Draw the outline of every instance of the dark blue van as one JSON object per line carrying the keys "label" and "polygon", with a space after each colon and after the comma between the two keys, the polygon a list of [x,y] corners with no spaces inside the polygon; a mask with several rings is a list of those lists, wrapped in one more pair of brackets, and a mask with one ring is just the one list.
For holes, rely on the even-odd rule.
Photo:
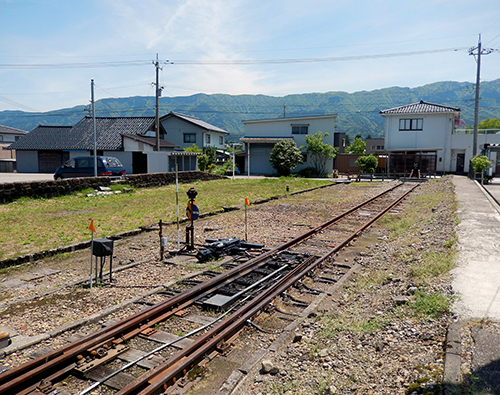
{"label": "dark blue van", "polygon": [[[57,169],[54,175],[55,180],[67,178],[84,177],[94,177],[94,156],[87,156],[85,157],[77,157],[68,161],[62,166]],[[113,157],[97,156],[97,176],[106,176],[117,179],[122,177],[126,172],[121,162],[117,158]]]}

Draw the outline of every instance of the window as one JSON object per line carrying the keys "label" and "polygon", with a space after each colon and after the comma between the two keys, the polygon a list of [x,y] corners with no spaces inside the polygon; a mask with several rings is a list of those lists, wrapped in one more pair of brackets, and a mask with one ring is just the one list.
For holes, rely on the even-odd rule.
{"label": "window", "polygon": [[184,143],[196,143],[196,134],[192,133],[194,134],[189,133],[185,133],[184,136]]}
{"label": "window", "polygon": [[423,119],[421,118],[417,118],[415,119],[400,119],[399,122],[399,130],[402,131],[406,131],[415,130],[419,131],[423,130]]}
{"label": "window", "polygon": [[0,141],[3,141],[4,140],[4,136],[2,135],[0,135]]}
{"label": "window", "polygon": [[219,136],[219,144],[220,146],[224,145],[224,140],[223,136]]}
{"label": "window", "polygon": [[206,134],[206,142],[207,146],[209,144],[211,144],[211,136],[210,134]]}
{"label": "window", "polygon": [[308,134],[308,125],[292,125],[292,134]]}
{"label": "window", "polygon": [[308,157],[307,153],[302,153],[302,155],[303,163],[307,163],[308,159]]}

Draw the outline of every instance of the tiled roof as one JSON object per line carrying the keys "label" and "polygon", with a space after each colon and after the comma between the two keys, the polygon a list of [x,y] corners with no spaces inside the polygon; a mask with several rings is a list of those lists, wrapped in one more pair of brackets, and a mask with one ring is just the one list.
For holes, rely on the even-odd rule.
{"label": "tiled roof", "polygon": [[201,119],[183,114],[179,113],[171,112],[170,113],[163,117],[162,119],[164,119],[173,116],[180,118],[186,121],[196,125],[204,129],[211,131],[220,132],[220,133],[229,134],[229,132],[203,121]]}
{"label": "tiled roof", "polygon": [[41,150],[62,149],[64,148],[59,148],[60,142],[67,141],[67,137],[71,130],[72,126],[48,126],[40,125],[21,138],[16,142],[10,145],[8,148],[20,150]]}
{"label": "tiled roof", "polygon": [[6,126],[0,125],[0,134],[20,135],[23,135],[28,133],[28,132],[10,127]]}
{"label": "tiled roof", "polygon": [[420,114],[439,113],[460,112],[460,109],[426,102],[422,100],[420,102],[398,107],[380,111],[380,115],[403,114]]}
{"label": "tiled roof", "polygon": [[[154,117],[121,117],[119,118],[96,118],[97,146],[99,150],[118,150],[122,149],[122,141],[121,134],[137,135],[141,135],[147,132],[154,124]],[[93,149],[93,123],[91,117],[86,117],[74,126],[72,131],[77,139],[73,140],[74,144],[74,149]]]}
{"label": "tiled roof", "polygon": [[[93,121],[91,117],[85,117],[73,127],[69,126],[39,126],[10,146],[10,148],[20,150],[88,150],[93,149],[94,145],[93,128]],[[121,134],[137,135],[146,133],[154,124],[154,117],[121,117],[117,118],[96,118],[97,150],[122,150],[122,139]]]}

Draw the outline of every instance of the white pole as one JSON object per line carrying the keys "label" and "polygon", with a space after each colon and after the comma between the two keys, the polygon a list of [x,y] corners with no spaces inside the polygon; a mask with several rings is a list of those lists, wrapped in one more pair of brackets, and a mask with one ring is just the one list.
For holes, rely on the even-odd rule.
{"label": "white pole", "polygon": [[250,176],[250,143],[248,143],[248,149],[247,166],[247,174],[249,178]]}
{"label": "white pole", "polygon": [[178,180],[178,172],[177,155],[176,157],[175,171],[176,175],[176,206],[177,226],[177,248],[179,251],[180,247],[180,231],[179,212],[179,199]]}
{"label": "white pole", "polygon": [[248,241],[247,226],[247,206],[245,203],[245,241]]}
{"label": "white pole", "polygon": [[91,83],[91,106],[92,110],[93,132],[93,144],[94,166],[94,177],[97,177],[97,146],[96,125],[95,111],[94,92],[94,81],[92,78]]}
{"label": "white pole", "polygon": [[235,155],[234,148],[235,146],[233,142],[232,147],[232,163],[233,161],[232,166],[233,164],[232,169],[232,178],[234,181],[235,173]]}
{"label": "white pole", "polygon": [[90,290],[92,287],[92,282],[93,264],[93,236],[94,232],[92,230],[91,232],[91,252],[90,269]]}

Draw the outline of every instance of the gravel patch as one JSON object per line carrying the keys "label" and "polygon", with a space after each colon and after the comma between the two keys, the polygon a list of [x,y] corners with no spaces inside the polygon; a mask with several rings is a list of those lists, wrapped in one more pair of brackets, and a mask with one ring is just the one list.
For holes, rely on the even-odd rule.
{"label": "gravel patch", "polygon": [[[444,246],[454,233],[453,200],[443,198],[438,204],[421,208],[426,213],[412,230],[398,236],[387,228],[390,221],[374,227],[336,257],[336,261],[357,264],[359,269],[350,283],[337,292],[325,297],[314,313],[303,320],[297,330],[299,341],[288,340],[267,358],[272,366],[265,375],[260,372],[261,366],[249,371],[234,394],[422,394],[440,387],[443,369],[443,346],[447,326],[453,317],[446,313],[435,318],[419,317],[413,309],[420,293],[452,295],[447,276],[437,276],[423,283],[416,282],[411,271],[428,251],[446,251]],[[214,263],[204,264],[193,262],[170,264],[159,261],[159,236],[155,231],[147,234],[116,242],[114,261],[117,267],[132,264],[131,268],[112,274],[117,282],[103,287],[64,286],[87,276],[90,256],[88,251],[82,251],[33,263],[4,272],[0,279],[3,296],[0,302],[0,325],[28,338],[32,338],[110,307],[120,305],[131,299],[190,273],[214,267]],[[247,212],[247,227],[248,241],[263,244],[269,248],[282,243],[342,212],[344,208],[379,193],[390,186],[390,182],[373,182],[330,187],[250,207]],[[196,244],[202,244],[205,238],[245,237],[245,212],[241,209],[194,222]],[[89,325],[67,331],[62,335],[47,339],[30,348],[5,356],[0,363],[6,366],[15,366],[25,361],[33,352],[55,348],[65,343],[72,335],[90,333],[108,320],[122,318],[139,309],[140,305],[130,304]],[[246,327],[235,343],[234,351],[227,357],[244,362],[243,351],[269,349],[279,334],[267,334]],[[413,195],[424,201],[427,194],[442,194],[447,197],[453,195],[453,188],[448,178],[423,184]],[[275,320],[274,329],[286,326],[289,322],[264,313],[254,321],[265,329],[266,321]],[[175,249],[176,227],[165,228],[163,234],[169,238],[169,249]],[[407,201],[391,214],[391,221],[418,203]],[[204,379],[209,381],[217,369],[208,364]],[[200,388],[206,391],[206,385],[198,383],[190,389],[193,394]],[[42,268],[45,272],[40,277],[36,275]]]}

